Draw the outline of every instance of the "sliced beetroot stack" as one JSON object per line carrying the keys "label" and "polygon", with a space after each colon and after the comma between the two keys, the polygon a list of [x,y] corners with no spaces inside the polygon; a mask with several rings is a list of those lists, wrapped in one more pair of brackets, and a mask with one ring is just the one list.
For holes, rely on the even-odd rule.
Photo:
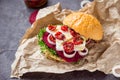
{"label": "sliced beetroot stack", "polygon": [[56,51],[57,53],[60,57],[68,62],[76,62],[82,58],[84,58],[77,53],[79,52],[76,52],[75,56],[71,58],[68,58],[63,55],[63,51]]}
{"label": "sliced beetroot stack", "polygon": [[47,38],[49,34],[48,32],[45,32],[43,36],[43,40],[48,47],[53,49],[56,50],[56,46],[49,43],[47,39]]}
{"label": "sliced beetroot stack", "polygon": [[[51,45],[48,41],[47,38],[49,34],[48,32],[45,32],[43,36],[43,40],[48,47],[53,49],[54,50],[55,50],[59,57],[60,57],[68,62],[76,62],[82,58],[84,58],[77,53],[79,52],[76,52],[75,56],[71,58],[68,58],[64,56],[63,51],[56,51],[56,46],[55,45]],[[71,54],[73,53],[69,53],[67,54]]]}

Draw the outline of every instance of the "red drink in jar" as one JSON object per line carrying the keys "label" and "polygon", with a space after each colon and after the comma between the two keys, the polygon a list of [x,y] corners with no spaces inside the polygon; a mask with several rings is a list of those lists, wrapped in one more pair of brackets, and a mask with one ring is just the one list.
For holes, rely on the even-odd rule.
{"label": "red drink in jar", "polygon": [[24,0],[27,7],[32,8],[37,8],[41,7],[47,3],[47,0]]}

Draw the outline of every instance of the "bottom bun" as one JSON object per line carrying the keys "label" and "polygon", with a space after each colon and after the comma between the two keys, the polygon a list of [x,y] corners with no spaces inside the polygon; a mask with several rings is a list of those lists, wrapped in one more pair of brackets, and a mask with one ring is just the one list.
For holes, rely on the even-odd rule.
{"label": "bottom bun", "polygon": [[55,55],[52,55],[51,52],[50,53],[47,49],[46,51],[43,51],[43,52],[48,59],[50,59],[61,62],[67,62],[65,60]]}
{"label": "bottom bun", "polygon": [[[47,50],[43,52],[44,56],[49,59],[59,62],[66,63],[70,63],[66,61],[58,56],[54,55],[53,55]],[[81,59],[81,60],[75,63],[74,61],[73,64],[77,64],[82,65],[85,63],[85,59]]]}

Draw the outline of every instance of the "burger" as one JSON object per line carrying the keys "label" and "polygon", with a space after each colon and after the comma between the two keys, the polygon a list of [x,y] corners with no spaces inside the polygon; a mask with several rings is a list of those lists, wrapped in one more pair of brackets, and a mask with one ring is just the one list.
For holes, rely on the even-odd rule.
{"label": "burger", "polygon": [[78,12],[74,12],[64,18],[63,23],[62,25],[53,25],[51,24],[46,27],[40,29],[40,31],[38,35],[38,42],[40,46],[40,48],[43,54],[48,58],[56,61],[69,63],[73,63],[80,62],[87,56],[89,56],[89,50],[87,46],[87,45],[91,44],[90,41],[98,42],[98,41],[102,40],[103,34],[103,29],[99,21],[93,16],[85,13]]}

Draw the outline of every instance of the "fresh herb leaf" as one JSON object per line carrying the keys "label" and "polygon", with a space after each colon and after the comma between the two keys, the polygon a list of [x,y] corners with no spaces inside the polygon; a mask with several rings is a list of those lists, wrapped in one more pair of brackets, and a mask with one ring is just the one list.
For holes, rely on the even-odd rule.
{"label": "fresh herb leaf", "polygon": [[44,28],[40,29],[38,36],[38,40],[39,38],[41,40],[43,36],[43,35],[46,30],[47,29]]}
{"label": "fresh herb leaf", "polygon": [[42,52],[45,52],[47,49],[52,55],[56,55],[57,57],[56,51],[50,48],[46,45],[42,39],[43,35],[46,31],[46,28],[41,28],[43,29],[40,29],[38,36],[38,43],[40,46]]}

